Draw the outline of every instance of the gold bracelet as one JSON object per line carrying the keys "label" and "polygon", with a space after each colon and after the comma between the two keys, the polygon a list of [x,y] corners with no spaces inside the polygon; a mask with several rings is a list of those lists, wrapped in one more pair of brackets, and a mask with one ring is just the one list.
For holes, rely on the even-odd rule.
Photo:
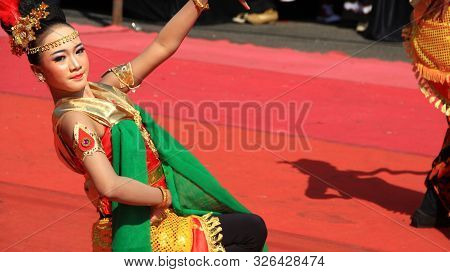
{"label": "gold bracelet", "polygon": [[208,10],[210,7],[209,8],[209,3],[204,4],[199,0],[192,0],[196,7],[202,11],[204,10]]}
{"label": "gold bracelet", "polygon": [[166,207],[167,205],[168,200],[168,196],[167,192],[164,188],[160,187],[156,187],[161,190],[163,200],[162,201],[158,206],[161,207]]}

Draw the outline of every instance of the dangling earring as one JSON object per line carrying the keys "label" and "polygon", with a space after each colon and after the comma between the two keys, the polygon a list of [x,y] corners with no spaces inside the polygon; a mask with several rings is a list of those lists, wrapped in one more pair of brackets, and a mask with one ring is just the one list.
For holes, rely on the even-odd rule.
{"label": "dangling earring", "polygon": [[45,80],[44,76],[40,73],[38,75],[37,73],[38,80],[41,82],[45,82]]}

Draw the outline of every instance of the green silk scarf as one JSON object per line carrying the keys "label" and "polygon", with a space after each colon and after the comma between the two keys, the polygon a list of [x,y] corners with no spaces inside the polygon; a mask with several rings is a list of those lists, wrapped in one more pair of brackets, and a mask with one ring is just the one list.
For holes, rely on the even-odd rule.
{"label": "green silk scarf", "polygon": [[[225,189],[219,183],[212,175],[194,156],[166,131],[157,124],[152,117],[141,108],[135,104],[136,109],[140,112],[143,124],[150,134],[160,156],[166,178],[167,185],[172,195],[173,200],[172,205],[175,213],[182,216],[191,215],[203,215],[209,212],[216,214],[227,213],[250,213],[247,209],[242,205]],[[145,144],[140,132],[133,120],[122,120],[112,128],[113,163],[113,167],[118,175],[128,177],[148,185],[148,179]],[[150,233],[150,208],[127,205],[113,202],[113,240],[112,247],[113,251],[128,252],[139,252],[152,251]]]}

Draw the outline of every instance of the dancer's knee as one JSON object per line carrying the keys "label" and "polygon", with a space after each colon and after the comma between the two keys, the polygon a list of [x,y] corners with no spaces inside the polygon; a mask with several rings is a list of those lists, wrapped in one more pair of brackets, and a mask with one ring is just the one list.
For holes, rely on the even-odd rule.
{"label": "dancer's knee", "polygon": [[260,245],[261,243],[261,247],[263,246],[266,240],[268,233],[266,225],[264,220],[259,216],[255,214],[251,214],[250,216],[252,223],[252,232],[253,232],[257,235],[255,235]]}

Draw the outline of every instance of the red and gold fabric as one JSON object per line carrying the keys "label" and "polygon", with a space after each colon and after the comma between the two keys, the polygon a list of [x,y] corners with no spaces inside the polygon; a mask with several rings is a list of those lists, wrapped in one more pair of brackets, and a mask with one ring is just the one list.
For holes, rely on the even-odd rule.
{"label": "red and gold fabric", "polygon": [[450,77],[450,8],[446,7],[443,12],[443,16],[436,17],[429,14],[429,7],[433,0],[422,0],[420,1],[414,1],[415,7],[413,12],[411,25],[405,28],[403,32],[405,48],[413,61],[413,68],[419,83],[420,89],[427,99],[438,109],[447,116],[450,116],[450,99],[449,95]]}

